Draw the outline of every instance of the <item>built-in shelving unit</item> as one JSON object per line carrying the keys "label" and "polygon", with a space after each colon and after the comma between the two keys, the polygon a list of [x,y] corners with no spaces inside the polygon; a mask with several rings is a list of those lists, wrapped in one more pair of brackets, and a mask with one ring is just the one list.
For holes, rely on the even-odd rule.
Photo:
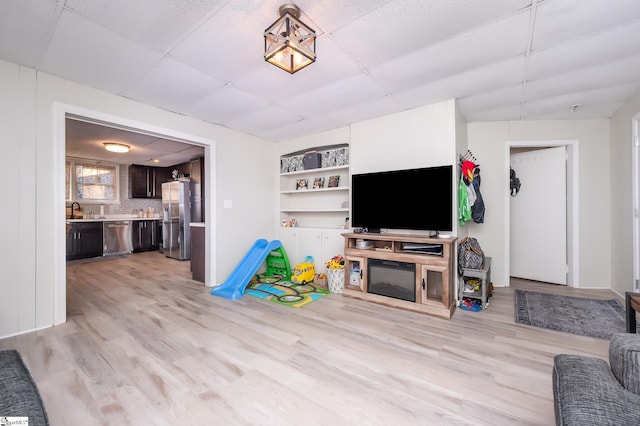
{"label": "built-in shelving unit", "polygon": [[[280,219],[283,223],[294,219],[299,227],[320,228],[337,228],[345,223],[346,219],[349,215],[349,184],[350,180],[349,165],[349,144],[339,144],[313,148],[284,155],[280,157],[281,162],[280,175]],[[310,168],[304,168],[304,158],[306,154],[316,155],[318,167]],[[330,186],[330,182],[338,181],[335,186]],[[322,183],[318,186],[314,185],[317,180]],[[301,185],[301,181],[306,181],[306,185]]]}

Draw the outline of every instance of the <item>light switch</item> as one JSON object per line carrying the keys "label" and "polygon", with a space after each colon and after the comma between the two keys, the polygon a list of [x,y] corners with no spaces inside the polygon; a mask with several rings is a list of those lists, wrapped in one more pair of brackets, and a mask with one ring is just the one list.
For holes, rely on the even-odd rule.
{"label": "light switch", "polygon": [[232,200],[224,200],[223,207],[224,205],[224,209],[231,209],[232,207]]}

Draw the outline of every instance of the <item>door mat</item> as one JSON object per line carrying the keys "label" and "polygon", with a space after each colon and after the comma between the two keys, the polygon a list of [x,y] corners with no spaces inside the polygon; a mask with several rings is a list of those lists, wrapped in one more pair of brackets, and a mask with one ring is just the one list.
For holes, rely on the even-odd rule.
{"label": "door mat", "polygon": [[246,288],[245,293],[246,294],[280,304],[298,308],[304,306],[329,294],[329,290],[313,283],[298,284],[278,276],[272,277],[257,274]]}
{"label": "door mat", "polygon": [[626,331],[625,318],[625,310],[621,303],[614,299],[607,300],[582,298],[516,290],[515,295],[515,319],[516,323],[529,325],[580,335],[609,340],[613,334]]}

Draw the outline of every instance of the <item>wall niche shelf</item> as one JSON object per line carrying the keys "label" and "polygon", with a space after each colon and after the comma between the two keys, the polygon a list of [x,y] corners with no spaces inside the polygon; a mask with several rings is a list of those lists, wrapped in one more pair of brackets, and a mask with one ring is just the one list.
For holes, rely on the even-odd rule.
{"label": "wall niche shelf", "polygon": [[[336,229],[345,225],[349,213],[350,181],[349,144],[336,144],[315,147],[280,156],[280,220],[282,224],[295,218],[299,227]],[[315,168],[305,168],[305,153],[315,156]],[[313,184],[317,182],[319,187]]]}

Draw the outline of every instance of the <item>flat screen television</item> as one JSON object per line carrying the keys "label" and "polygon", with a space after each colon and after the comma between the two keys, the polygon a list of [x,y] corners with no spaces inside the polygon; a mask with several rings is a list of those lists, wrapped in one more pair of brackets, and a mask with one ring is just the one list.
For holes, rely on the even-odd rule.
{"label": "flat screen television", "polygon": [[351,184],[351,225],[357,228],[366,228],[370,232],[378,232],[382,229],[419,230],[438,232],[443,231],[452,231],[453,219],[452,206],[453,194],[452,165],[359,174],[353,174]]}

